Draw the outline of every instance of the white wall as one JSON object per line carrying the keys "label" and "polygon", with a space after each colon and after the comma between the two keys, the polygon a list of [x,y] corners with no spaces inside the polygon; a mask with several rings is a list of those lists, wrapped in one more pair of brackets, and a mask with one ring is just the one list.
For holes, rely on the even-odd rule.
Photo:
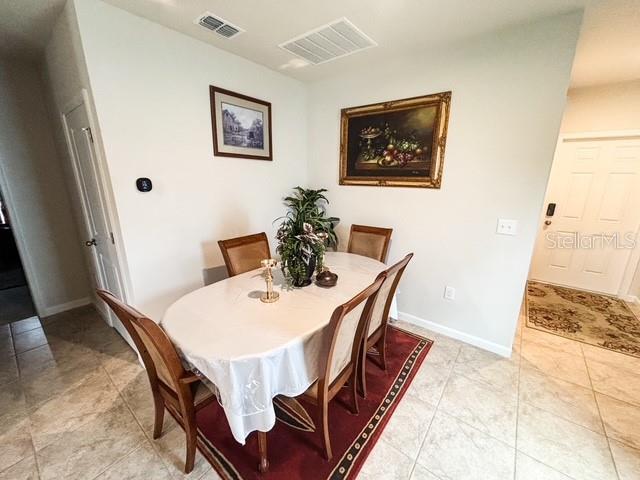
{"label": "white wall", "polygon": [[[399,309],[409,319],[433,322],[433,327],[506,355],[510,351],[537,228],[537,223],[558,133],[581,18],[581,14],[571,14],[491,34],[435,52],[418,53],[364,72],[353,72],[313,84],[310,89],[309,177],[313,186],[330,188],[331,213],[342,218],[341,230],[343,241],[351,222],[395,228],[389,257],[392,262],[411,250],[415,256],[405,275],[399,296]],[[437,92],[453,90],[448,139],[444,164],[443,184],[441,190],[344,186],[338,186],[339,128],[341,108]],[[519,220],[518,235],[514,237],[495,235],[497,217]],[[457,288],[457,298],[453,302],[442,299],[445,284]]]}
{"label": "white wall", "polygon": [[[96,0],[75,0],[82,52],[98,118],[131,279],[130,302],[157,319],[174,299],[202,284],[202,270],[222,263],[216,240],[265,229],[273,237],[272,220],[284,213],[280,198],[298,184],[330,188],[331,212],[342,217],[342,240],[352,222],[394,227],[391,260],[413,250],[416,254],[399,294],[400,309],[408,319],[433,321],[434,327],[506,355],[510,351],[548,174],[559,128],[581,16],[577,13],[498,32],[435,51],[417,53],[391,61],[375,71],[351,72],[309,86]],[[345,107],[441,91],[454,90],[443,184],[440,190],[338,186],[339,112]],[[274,162],[215,157],[212,152],[208,86],[212,84],[267,100],[273,103]],[[518,237],[494,235],[497,217],[518,219]],[[135,190],[134,180],[142,175],[152,178],[155,190],[144,195]],[[444,285],[457,287],[457,298],[453,303],[442,300]]]}
{"label": "white wall", "polygon": [[40,315],[49,315],[70,307],[85,303],[88,292],[86,272],[78,233],[70,213],[70,204],[61,169],[61,163],[54,141],[44,96],[40,70],[35,63],[27,63],[15,60],[0,62],[0,165],[2,186],[6,199],[14,211],[14,228],[36,306]]}
{"label": "white wall", "polygon": [[640,130],[640,80],[636,81],[591,87],[573,89],[569,91],[561,128],[562,132],[612,131],[613,130]]}
{"label": "white wall", "polygon": [[[640,131],[640,80],[637,81],[574,89],[569,91],[561,128],[562,133],[597,131],[614,131],[631,130]],[[638,265],[636,272],[628,293],[633,296],[640,298],[640,265]]]}
{"label": "white wall", "polygon": [[[307,182],[307,116],[305,87],[297,81],[96,0],[77,0],[75,4],[82,44],[109,170],[128,262],[131,285],[131,302],[151,316],[159,318],[167,306],[181,295],[203,284],[202,269],[222,264],[217,239],[266,230],[272,240],[275,228],[271,221],[285,212],[280,199],[293,187]],[[211,125],[208,88],[212,84],[268,101],[272,104],[274,162],[214,157],[212,151]],[[154,182],[153,192],[142,194],[135,189],[135,178],[147,176]]]}

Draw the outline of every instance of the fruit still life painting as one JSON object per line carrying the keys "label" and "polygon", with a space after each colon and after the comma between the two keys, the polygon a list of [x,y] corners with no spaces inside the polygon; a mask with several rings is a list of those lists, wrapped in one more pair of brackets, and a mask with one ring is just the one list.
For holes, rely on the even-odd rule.
{"label": "fruit still life painting", "polygon": [[341,168],[340,183],[346,185],[364,185],[422,187],[440,188],[450,100],[451,92],[443,93],[352,108],[342,109],[341,142]]}

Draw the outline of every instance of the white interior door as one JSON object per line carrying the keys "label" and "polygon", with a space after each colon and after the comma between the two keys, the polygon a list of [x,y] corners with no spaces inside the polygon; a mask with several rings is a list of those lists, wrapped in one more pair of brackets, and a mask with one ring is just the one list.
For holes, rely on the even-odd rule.
{"label": "white interior door", "polygon": [[556,153],[548,187],[545,208],[551,203],[556,203],[555,215],[545,217],[537,242],[530,275],[532,279],[581,289],[617,295],[635,243],[640,219],[640,138],[586,139],[562,139]]}
{"label": "white interior door", "polygon": [[[86,108],[83,103],[64,115],[65,119],[74,166],[75,177],[80,197],[85,229],[84,250],[88,258],[88,262],[92,267],[92,275],[93,287],[109,290],[119,298],[123,298],[123,288],[118,266],[113,234],[111,230],[104,197],[100,184],[100,177],[97,170],[96,153]],[[98,302],[96,306],[125,339],[130,339],[122,324],[102,302]]]}

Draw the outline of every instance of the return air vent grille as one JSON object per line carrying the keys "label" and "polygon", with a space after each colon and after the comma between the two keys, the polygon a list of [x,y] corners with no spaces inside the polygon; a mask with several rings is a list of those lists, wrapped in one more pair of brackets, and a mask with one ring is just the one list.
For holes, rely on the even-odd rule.
{"label": "return air vent grille", "polygon": [[378,45],[373,40],[356,27],[346,18],[342,18],[301,35],[279,45],[283,49],[314,64],[320,64]]}
{"label": "return air vent grille", "polygon": [[193,22],[216,33],[226,38],[231,38],[245,31],[218,16],[215,16],[209,12],[206,12],[199,17]]}

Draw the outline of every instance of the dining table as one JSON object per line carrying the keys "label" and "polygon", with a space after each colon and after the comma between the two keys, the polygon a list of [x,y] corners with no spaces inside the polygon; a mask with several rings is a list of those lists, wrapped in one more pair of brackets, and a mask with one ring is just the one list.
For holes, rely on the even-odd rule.
{"label": "dining table", "polygon": [[[167,309],[161,321],[162,326],[174,343],[186,365],[212,386],[223,409],[233,437],[242,445],[250,433],[258,431],[261,472],[268,469],[266,433],[274,427],[276,418],[273,402],[275,396],[295,397],[303,393],[317,380],[320,367],[319,358],[324,331],[335,308],[349,300],[372,283],[378,274],[387,268],[385,264],[369,257],[343,252],[326,252],[323,265],[338,276],[337,284],[329,289],[313,283],[300,289],[289,286],[279,268],[273,270],[274,289],[279,295],[278,302],[263,303],[259,298],[265,290],[265,269],[261,268],[230,277],[186,294]],[[398,318],[394,300],[390,313],[391,318]]]}

